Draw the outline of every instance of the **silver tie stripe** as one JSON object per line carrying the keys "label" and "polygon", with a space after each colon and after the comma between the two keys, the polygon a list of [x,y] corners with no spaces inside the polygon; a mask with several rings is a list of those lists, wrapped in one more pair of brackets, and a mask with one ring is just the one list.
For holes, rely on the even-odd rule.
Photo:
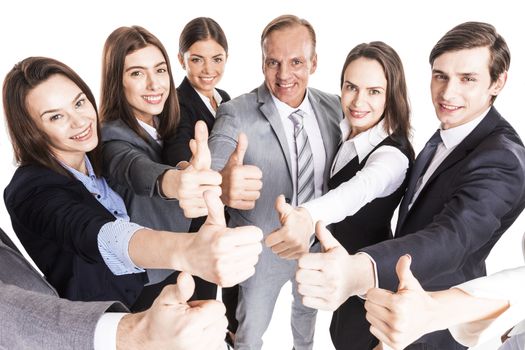
{"label": "silver tie stripe", "polygon": [[313,156],[307,134],[303,124],[303,120],[305,113],[300,109],[293,112],[289,117],[294,125],[294,135],[295,147],[297,158],[297,183],[296,181],[297,206],[314,198],[314,171]]}

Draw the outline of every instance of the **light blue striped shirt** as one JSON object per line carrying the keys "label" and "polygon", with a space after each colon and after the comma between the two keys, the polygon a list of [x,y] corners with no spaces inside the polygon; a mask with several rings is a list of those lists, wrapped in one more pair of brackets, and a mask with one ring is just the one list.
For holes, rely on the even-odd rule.
{"label": "light blue striped shirt", "polygon": [[88,175],[84,174],[69,166],[63,163],[62,164],[68,171],[86,187],[105,208],[115,216],[116,220],[105,224],[101,227],[97,238],[99,251],[106,264],[113,274],[119,275],[144,272],[145,270],[138,267],[133,263],[129,255],[128,249],[131,238],[136,231],[143,228],[142,226],[129,222],[129,217],[124,203],[121,197],[114,191],[109,186],[103,177],[97,177],[94,173],[93,168],[87,156],[85,156],[85,163]]}

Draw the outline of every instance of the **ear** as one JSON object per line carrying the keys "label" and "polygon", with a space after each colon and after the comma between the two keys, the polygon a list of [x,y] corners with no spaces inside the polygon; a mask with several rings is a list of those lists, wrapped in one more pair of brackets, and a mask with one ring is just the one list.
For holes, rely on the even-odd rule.
{"label": "ear", "polygon": [[180,53],[178,53],[178,59],[181,66],[185,71],[186,68],[184,62],[184,58],[182,54]]}
{"label": "ear", "polygon": [[501,73],[496,81],[493,83],[492,84],[489,90],[490,90],[491,95],[496,96],[499,94],[505,85],[507,78],[507,71],[506,71],[502,73]]}
{"label": "ear", "polygon": [[310,74],[312,74],[316,71],[317,65],[317,55],[316,52],[311,60]]}

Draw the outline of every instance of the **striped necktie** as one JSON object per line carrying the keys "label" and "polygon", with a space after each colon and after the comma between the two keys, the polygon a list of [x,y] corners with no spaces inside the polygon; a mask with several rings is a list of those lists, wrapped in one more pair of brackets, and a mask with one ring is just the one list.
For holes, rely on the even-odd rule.
{"label": "striped necktie", "polygon": [[314,198],[314,171],[313,156],[307,134],[303,124],[303,120],[305,113],[301,110],[295,110],[289,117],[294,125],[294,140],[296,153],[297,167],[296,196],[297,206]]}

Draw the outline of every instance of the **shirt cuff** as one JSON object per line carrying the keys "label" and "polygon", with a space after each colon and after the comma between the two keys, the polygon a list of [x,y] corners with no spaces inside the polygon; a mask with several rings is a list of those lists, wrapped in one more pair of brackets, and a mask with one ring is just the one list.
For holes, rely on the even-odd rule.
{"label": "shirt cuff", "polygon": [[145,270],[135,265],[129,255],[129,243],[135,232],[143,228],[142,226],[119,219],[104,224],[100,230],[97,238],[99,250],[104,261],[114,275],[120,275],[145,272]]}
{"label": "shirt cuff", "polygon": [[[378,287],[379,285],[377,269],[377,266],[375,260],[368,254],[364,252],[359,252],[355,254],[358,255],[364,255],[368,257],[371,262],[373,266],[374,278],[374,288]],[[366,294],[362,295],[358,295],[359,298],[366,300]]]}
{"label": "shirt cuff", "polygon": [[101,316],[96,325],[94,337],[94,350],[99,350],[116,349],[116,338],[118,325],[120,321],[127,313],[106,313]]}

